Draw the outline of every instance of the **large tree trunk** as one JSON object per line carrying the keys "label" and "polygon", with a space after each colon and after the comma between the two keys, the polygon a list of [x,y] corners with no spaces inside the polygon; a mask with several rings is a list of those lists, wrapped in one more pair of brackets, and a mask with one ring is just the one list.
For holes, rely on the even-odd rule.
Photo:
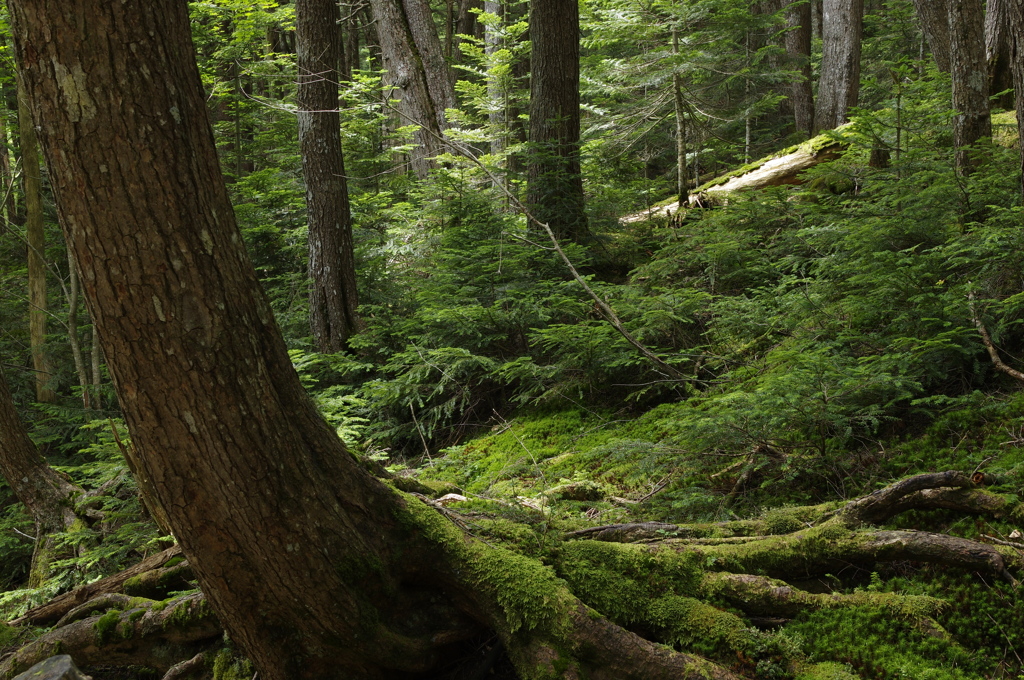
{"label": "large tree trunk", "polygon": [[96,0],[9,0],[16,51],[35,114],[46,123],[42,134],[63,229],[79,264],[83,286],[135,446],[140,486],[166,512],[172,529],[226,631],[250,655],[264,680],[418,677],[428,673],[462,641],[495,630],[523,675],[587,676],[595,679],[733,677],[728,671],[643,640],[587,609],[540,563],[467,538],[435,509],[392,490],[362,470],[304,393],[240,237],[221,175],[192,48],[186,4],[178,1],[109,3]]}
{"label": "large tree trunk", "polygon": [[442,134],[447,125],[445,111],[456,106],[453,77],[444,57],[443,49],[426,0],[370,0],[381,47],[387,85],[393,89],[392,97],[399,99],[398,112],[401,126],[416,125],[421,126],[414,137],[419,147],[411,154],[411,167],[418,177],[424,178],[434,166],[432,158],[444,150]]}
{"label": "large tree trunk", "polygon": [[579,242],[585,240],[589,232],[585,212],[580,160],[579,9],[577,0],[535,0],[531,7],[530,21],[531,59],[531,88],[527,203],[534,217],[550,226],[557,237]]}
{"label": "large tree trunk", "polygon": [[19,83],[18,101],[23,185],[26,210],[26,240],[28,248],[27,254],[30,346],[35,379],[36,400],[44,404],[55,400],[56,394],[50,385],[52,370],[46,351],[47,292],[45,252],[45,237],[42,195],[41,169],[38,144],[33,121],[25,102],[25,93]]}
{"label": "large tree trunk", "polygon": [[954,145],[956,150],[956,167],[959,173],[968,173],[974,165],[968,147],[981,138],[991,136],[991,121],[988,96],[988,82],[985,55],[983,0],[949,0],[949,19],[951,54],[952,104],[955,112],[953,120]]}
{"label": "large tree trunk", "polygon": [[863,0],[823,0],[823,28],[822,59],[815,123],[816,131],[834,128],[848,121],[848,111],[857,104],[859,93],[860,64],[863,9]]}
{"label": "large tree trunk", "polygon": [[948,0],[914,0],[914,4],[920,24],[938,69],[943,72],[950,72],[951,57],[950,36],[948,18]]}
{"label": "large tree trunk", "polygon": [[340,133],[338,65],[341,55],[338,6],[336,0],[296,0],[296,45],[299,77],[297,95],[299,136],[307,203],[310,288],[310,322],[315,343],[321,352],[338,352],[346,348],[347,340],[359,327],[354,249],[349,200]]}
{"label": "large tree trunk", "polygon": [[791,67],[799,71],[800,75],[791,85],[790,101],[792,105],[796,130],[812,135],[814,122],[814,103],[811,66],[812,28],[812,8],[810,2],[793,2],[786,9],[786,22],[788,30],[785,35],[785,48]]}

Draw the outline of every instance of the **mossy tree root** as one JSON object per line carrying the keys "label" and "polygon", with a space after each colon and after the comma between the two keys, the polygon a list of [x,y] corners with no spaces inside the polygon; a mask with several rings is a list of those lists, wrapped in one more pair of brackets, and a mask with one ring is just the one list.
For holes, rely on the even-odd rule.
{"label": "mossy tree root", "polygon": [[126,570],[62,594],[41,605],[30,610],[25,614],[9,622],[12,625],[32,624],[37,626],[54,624],[72,610],[102,594],[120,592],[126,582],[135,577],[161,567],[172,560],[181,558],[181,549],[176,545],[150,556]]}
{"label": "mossy tree root", "polygon": [[134,601],[139,605],[124,611],[113,609],[103,614],[80,619],[50,631],[17,651],[0,663],[0,680],[8,680],[54,654],[70,654],[82,668],[92,665],[143,666],[164,673],[183,659],[193,658],[197,653],[218,643],[223,633],[223,628],[201,594],[182,596],[166,604],[143,600]]}

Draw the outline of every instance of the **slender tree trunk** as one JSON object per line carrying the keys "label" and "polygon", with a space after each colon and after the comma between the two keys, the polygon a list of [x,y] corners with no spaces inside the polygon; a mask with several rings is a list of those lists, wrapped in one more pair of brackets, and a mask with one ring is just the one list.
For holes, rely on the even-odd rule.
{"label": "slender tree trunk", "polygon": [[45,252],[45,235],[42,199],[41,167],[39,159],[39,149],[33,121],[25,101],[25,92],[19,84],[19,123],[21,143],[23,185],[26,207],[26,232],[28,267],[29,327],[31,355],[35,376],[36,401],[46,404],[55,400],[56,394],[50,386],[52,370],[46,350],[47,292]]}
{"label": "slender tree trunk", "polygon": [[70,347],[81,391],[82,404],[85,409],[91,409],[90,386],[88,374],[78,332],[78,316],[80,297],[79,277],[73,255],[69,250],[68,255],[69,273],[66,294],[68,306],[67,328]]}
{"label": "slender tree trunk", "polygon": [[579,15],[577,0],[536,0],[532,3],[529,23],[531,46],[531,84],[527,203],[536,219],[549,225],[558,238],[581,242],[587,239],[589,232],[585,213],[580,158]]}
{"label": "slender tree trunk", "polygon": [[[1010,2],[1007,6],[1007,12],[1010,29],[1010,61],[1012,65],[1013,80],[1015,91],[1019,93],[1024,93],[1024,3],[1018,2]],[[1021,111],[1020,103],[1024,98],[1018,98],[1018,102],[1016,115],[1018,126],[1019,140],[1024,140],[1024,115]],[[1021,159],[1021,183],[1022,199],[1024,199],[1024,143],[1019,143]]]}
{"label": "slender tree trunk", "polygon": [[948,7],[949,0],[914,0],[914,4],[921,27],[939,71],[950,73],[951,57],[950,32],[949,28]]}
{"label": "slender tree trunk", "polygon": [[792,104],[795,126],[798,131],[806,132],[809,136],[813,134],[814,118],[814,102],[811,67],[812,27],[812,7],[810,2],[793,2],[786,8],[786,23],[788,30],[785,35],[785,49],[792,68],[799,70],[800,76],[791,84],[790,100]]}
{"label": "slender tree trunk", "polygon": [[6,104],[7,100],[6,91],[7,85],[0,84],[0,190],[2,194],[0,201],[0,233],[4,232],[8,225],[16,221],[15,197],[16,193],[14,189],[16,174],[11,161],[9,138],[9,133],[17,120],[16,112],[9,109]]}
{"label": "slender tree trunk", "polygon": [[349,199],[340,134],[338,65],[341,55],[338,24],[339,14],[336,0],[296,0],[296,38],[298,69],[298,130],[306,190],[310,284],[310,318],[312,334],[319,350],[323,352],[338,352],[346,348],[348,339],[359,327],[354,250]]}
{"label": "slender tree trunk", "polygon": [[857,104],[859,92],[861,43],[863,10],[863,0],[823,0],[823,30],[822,59],[815,124],[816,131],[834,128],[848,121],[848,111]]}
{"label": "slender tree trunk", "polygon": [[[1010,5],[1020,0],[988,0],[986,4],[985,25],[984,29],[989,82],[989,92],[991,96],[1014,88],[1013,77],[1013,67],[1011,59],[1011,36]],[[1012,93],[998,98],[998,105],[1007,109],[1014,109],[1014,97]]]}
{"label": "slender tree trunk", "polygon": [[454,79],[444,57],[443,50],[426,0],[370,0],[380,43],[384,68],[387,72],[386,83],[392,90],[391,98],[399,99],[398,112],[401,126],[417,124],[421,129],[414,135],[418,146],[411,156],[412,169],[418,177],[424,178],[434,166],[432,159],[444,149],[442,134],[447,125],[445,111],[455,107]]}
{"label": "slender tree trunk", "polygon": [[[676,129],[677,197],[680,211],[689,203],[689,182],[687,158],[686,129],[686,115],[682,76],[677,71],[673,76],[673,88],[674,110]],[[673,25],[672,34],[672,46],[674,55],[679,53],[678,29]]]}
{"label": "slender tree trunk", "polygon": [[0,473],[35,522],[36,540],[30,575],[30,587],[39,587],[46,578],[55,547],[51,538],[52,534],[69,528],[77,519],[70,501],[74,495],[81,493],[81,489],[64,478],[50,467],[31,440],[16,410],[4,375],[0,370]]}
{"label": "slender tree trunk", "polygon": [[991,121],[988,96],[988,84],[985,54],[984,19],[982,0],[949,0],[949,19],[951,54],[952,104],[955,112],[953,122],[954,145],[956,149],[956,169],[962,174],[968,174],[975,164],[967,148],[983,137],[991,137]]}

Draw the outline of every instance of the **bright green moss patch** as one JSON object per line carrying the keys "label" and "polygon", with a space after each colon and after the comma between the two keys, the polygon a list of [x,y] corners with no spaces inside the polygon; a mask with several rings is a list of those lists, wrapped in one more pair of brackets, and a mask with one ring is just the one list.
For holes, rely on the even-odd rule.
{"label": "bright green moss patch", "polygon": [[117,635],[117,627],[120,622],[122,611],[114,609],[107,612],[100,617],[93,625],[95,633],[96,644],[101,646],[113,640]]}
{"label": "bright green moss patch", "polygon": [[794,680],[858,680],[859,676],[853,673],[848,665],[834,662],[824,662],[811,665],[801,669],[796,675]]}
{"label": "bright green moss patch", "polygon": [[553,569],[541,564],[536,560],[499,548],[490,548],[475,544],[469,550],[474,579],[479,586],[491,592],[502,609],[511,632],[539,629],[549,631],[560,624],[571,603],[571,597],[564,582],[557,578]]}

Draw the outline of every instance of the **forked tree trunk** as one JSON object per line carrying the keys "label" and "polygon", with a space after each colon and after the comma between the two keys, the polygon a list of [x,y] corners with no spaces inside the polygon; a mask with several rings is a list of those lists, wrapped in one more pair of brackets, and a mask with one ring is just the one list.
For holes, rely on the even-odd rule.
{"label": "forked tree trunk", "polygon": [[143,494],[158,502],[225,629],[256,664],[263,680],[423,677],[461,642],[495,630],[524,677],[563,675],[601,679],[733,677],[723,669],[638,638],[585,607],[540,563],[469,539],[431,507],[392,490],[362,470],[304,393],[241,239],[220,171],[191,41],[186,3],[176,0],[112,3],[95,0],[9,0],[17,56],[35,114],[48,124],[41,130],[62,224],[80,269],[84,289],[132,436]]}
{"label": "forked tree trunk", "polygon": [[857,104],[859,93],[860,66],[863,8],[863,0],[823,0],[823,26],[822,59],[815,124],[816,131],[832,129],[848,121],[848,111]]}
{"label": "forked tree trunk", "polygon": [[441,135],[447,127],[445,110],[456,106],[453,77],[444,57],[443,49],[426,0],[370,0],[386,73],[385,82],[393,91],[391,97],[400,100],[397,107],[400,126],[416,125],[421,127],[414,136],[418,146],[411,154],[412,169],[418,177],[424,178],[434,166],[432,159],[444,149]]}
{"label": "forked tree trunk", "polygon": [[340,17],[336,0],[296,0],[296,46],[299,78],[297,94],[299,138],[306,191],[310,282],[310,316],[311,330],[318,349],[323,352],[337,352],[345,349],[349,338],[359,327],[354,248],[348,190],[341,144],[338,65],[341,57],[341,37],[337,25]]}
{"label": "forked tree trunk", "polygon": [[957,171],[963,174],[969,173],[975,164],[967,148],[983,137],[991,137],[991,121],[988,94],[988,82],[985,55],[983,0],[948,0],[951,53],[952,105],[954,110],[953,129]]}
{"label": "forked tree trunk", "polygon": [[535,0],[531,5],[529,25],[531,45],[531,84],[527,203],[533,215],[541,222],[549,225],[557,237],[579,242],[585,240],[589,232],[585,212],[580,160],[579,9],[577,0]]}

